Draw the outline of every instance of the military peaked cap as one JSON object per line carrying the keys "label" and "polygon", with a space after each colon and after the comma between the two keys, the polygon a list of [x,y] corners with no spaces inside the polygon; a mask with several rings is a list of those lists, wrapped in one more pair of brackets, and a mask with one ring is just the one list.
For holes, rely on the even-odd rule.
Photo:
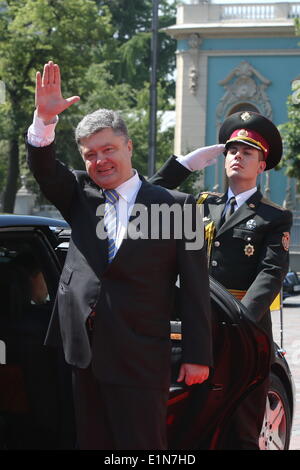
{"label": "military peaked cap", "polygon": [[262,151],[264,155],[266,163],[266,166],[265,170],[269,170],[278,164],[282,155],[282,140],[279,132],[276,126],[268,119],[260,114],[250,111],[244,111],[232,114],[225,120],[220,129],[219,134],[219,142],[225,144],[225,149],[227,149],[232,142],[241,142],[258,149]]}

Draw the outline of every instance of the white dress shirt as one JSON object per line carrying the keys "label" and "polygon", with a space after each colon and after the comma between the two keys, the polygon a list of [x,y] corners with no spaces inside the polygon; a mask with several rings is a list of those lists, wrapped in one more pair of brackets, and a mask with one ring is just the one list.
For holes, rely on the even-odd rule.
{"label": "white dress shirt", "polygon": [[[142,183],[138,175],[137,171],[133,169],[134,173],[132,177],[114,189],[119,193],[119,198],[115,205],[117,213],[117,237],[115,241],[116,248],[116,252],[120,247],[127,230],[129,218],[135,203],[136,197]],[[59,119],[57,115],[55,120],[52,124],[45,125],[42,119],[40,119],[35,110],[33,121],[28,130],[27,136],[29,144],[36,147],[41,147],[49,145],[54,141],[55,135],[55,128]]]}
{"label": "white dress shirt", "polygon": [[37,113],[35,109],[33,120],[33,122],[29,128],[27,134],[27,138],[30,145],[37,147],[41,147],[49,145],[54,141],[55,137],[55,128],[59,119],[57,115],[55,119],[52,124],[45,125],[42,119],[37,116]]}
{"label": "white dress shirt", "polygon": [[255,187],[241,193],[237,195],[235,195],[232,191],[230,187],[228,189],[228,196],[226,204],[224,210],[224,212],[225,214],[231,197],[235,197],[236,203],[234,207],[234,211],[235,211],[245,202],[257,191],[257,187],[255,185]]}
{"label": "white dress shirt", "polygon": [[134,206],[137,194],[141,186],[142,182],[140,179],[136,170],[134,170],[134,175],[128,180],[123,183],[114,189],[119,193],[119,198],[116,204],[117,218],[117,236],[115,242],[116,248],[116,252],[120,247],[122,242],[127,231],[128,223],[130,215]]}

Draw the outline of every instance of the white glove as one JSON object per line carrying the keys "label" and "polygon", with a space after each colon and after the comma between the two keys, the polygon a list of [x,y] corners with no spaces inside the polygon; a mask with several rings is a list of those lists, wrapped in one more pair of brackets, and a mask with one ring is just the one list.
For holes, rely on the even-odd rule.
{"label": "white glove", "polygon": [[217,157],[222,154],[225,148],[225,144],[215,144],[217,145],[208,146],[197,149],[184,156],[179,156],[176,160],[191,171],[201,170],[207,166],[217,163]]}

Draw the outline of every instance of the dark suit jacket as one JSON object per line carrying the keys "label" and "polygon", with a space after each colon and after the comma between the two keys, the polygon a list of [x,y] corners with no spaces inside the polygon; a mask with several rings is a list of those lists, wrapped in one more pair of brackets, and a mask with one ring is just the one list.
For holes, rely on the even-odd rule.
{"label": "dark suit jacket", "polygon": [[[102,191],[88,176],[86,172],[72,171],[55,159],[54,144],[40,149],[27,145],[29,165],[46,197],[58,208],[72,229],[72,236],[64,268],[60,280],[56,302],[47,338],[48,344],[55,344],[62,339],[66,359],[68,363],[86,369],[91,361],[95,376],[103,382],[143,387],[165,388],[169,387],[170,367],[170,320],[174,307],[175,284],[178,272],[181,278],[180,305],[183,333],[183,362],[212,365],[210,309],[206,254],[205,249],[186,251],[184,239],[178,240],[172,235],[170,240],[124,239],[112,263],[107,264],[107,241],[98,239],[96,232],[99,218],[96,214],[98,206],[104,202]],[[143,204],[149,209],[152,203],[170,205],[191,203],[196,210],[195,200],[191,196],[157,187],[143,181],[135,203]],[[91,348],[86,328],[86,320],[92,311],[97,311]]]}
{"label": "dark suit jacket", "polygon": [[[221,218],[227,199],[227,194],[206,193],[198,196],[198,201],[204,204],[204,220],[207,227],[212,221],[215,229],[212,235],[209,268],[211,275],[229,290],[235,290],[248,291],[242,299],[242,303],[246,306],[251,317],[272,339],[271,319],[269,309],[271,304],[281,289],[283,279],[289,267],[289,255],[286,242],[292,223],[292,215],[290,211],[286,210],[266,199],[257,191],[234,213],[226,223],[220,226]],[[175,188],[192,173],[176,161],[176,157],[172,156],[151,180],[152,183],[161,185],[170,188]]]}

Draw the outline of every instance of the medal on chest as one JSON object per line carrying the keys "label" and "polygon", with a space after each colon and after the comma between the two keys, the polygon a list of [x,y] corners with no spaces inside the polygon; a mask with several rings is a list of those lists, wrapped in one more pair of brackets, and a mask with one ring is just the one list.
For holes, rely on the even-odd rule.
{"label": "medal on chest", "polygon": [[254,230],[256,227],[256,221],[253,219],[251,219],[247,221],[246,224],[246,228],[250,230]]}
{"label": "medal on chest", "polygon": [[244,247],[244,252],[247,257],[249,257],[253,255],[255,250],[253,245],[249,243]]}
{"label": "medal on chest", "polygon": [[[249,237],[247,238],[248,244],[245,245],[244,250],[245,256],[249,257],[254,255],[255,250],[254,246],[250,243],[251,241],[251,237]],[[257,225],[255,220],[253,219],[251,219],[246,222],[246,228],[249,230],[255,230]]]}

